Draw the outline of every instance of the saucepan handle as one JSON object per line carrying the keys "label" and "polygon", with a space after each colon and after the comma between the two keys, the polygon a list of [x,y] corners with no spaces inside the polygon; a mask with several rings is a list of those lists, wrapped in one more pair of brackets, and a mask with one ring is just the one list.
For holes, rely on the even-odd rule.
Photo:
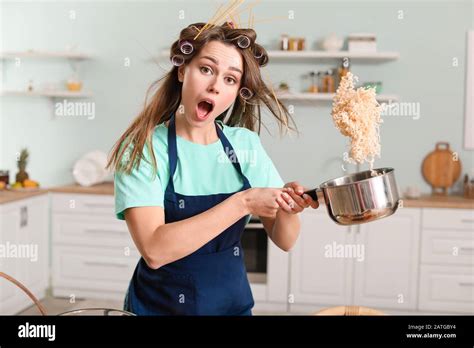
{"label": "saucepan handle", "polygon": [[321,190],[318,186],[317,188],[306,191],[304,193],[309,195],[314,201],[318,201],[318,198],[317,193],[321,191]]}

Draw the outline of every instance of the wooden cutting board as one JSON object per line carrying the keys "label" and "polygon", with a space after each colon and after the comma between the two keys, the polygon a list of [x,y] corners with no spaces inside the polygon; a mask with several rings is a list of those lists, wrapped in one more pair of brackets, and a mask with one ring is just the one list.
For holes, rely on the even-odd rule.
{"label": "wooden cutting board", "polygon": [[438,142],[435,146],[435,150],[427,155],[423,161],[422,166],[422,173],[424,178],[432,187],[432,194],[440,194],[447,195],[449,188],[459,179],[461,172],[461,162],[457,154],[451,151],[449,143],[445,142]]}

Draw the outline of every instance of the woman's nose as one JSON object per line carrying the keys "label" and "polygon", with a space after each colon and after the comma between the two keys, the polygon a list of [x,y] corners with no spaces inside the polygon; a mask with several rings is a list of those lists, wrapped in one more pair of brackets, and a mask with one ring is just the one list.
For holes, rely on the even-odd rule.
{"label": "woman's nose", "polygon": [[218,82],[216,78],[216,81],[212,82],[208,87],[208,92],[210,93],[219,94],[220,87],[218,86]]}

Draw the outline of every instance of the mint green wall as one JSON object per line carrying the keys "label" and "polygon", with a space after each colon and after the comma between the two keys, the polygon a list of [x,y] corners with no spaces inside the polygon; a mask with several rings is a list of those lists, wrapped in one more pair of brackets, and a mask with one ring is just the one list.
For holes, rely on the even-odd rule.
{"label": "mint green wall", "polygon": [[[1,138],[0,169],[10,169],[12,179],[15,172],[15,153],[25,146],[30,149],[31,157],[27,172],[44,186],[53,186],[72,182],[71,168],[80,155],[90,150],[99,149],[107,152],[141,107],[147,86],[164,71],[149,60],[150,54],[159,52],[176,39],[180,29],[190,23],[209,19],[217,7],[217,1],[150,1],[36,2],[2,2],[2,50],[24,50],[28,49],[63,50],[68,44],[78,44],[78,50],[93,54],[95,59],[80,63],[80,74],[86,84],[84,88],[94,93],[95,119],[76,117],[53,117],[53,103],[48,98],[1,97]],[[383,80],[384,93],[399,94],[401,101],[420,103],[421,117],[417,120],[407,117],[385,117],[381,130],[382,158],[376,162],[376,167],[389,166],[396,168],[398,181],[402,189],[409,185],[418,185],[426,192],[430,188],[424,183],[420,170],[421,162],[437,141],[448,141],[461,158],[464,173],[474,167],[473,152],[463,150],[466,47],[466,31],[473,26],[472,1],[263,1],[254,9],[255,19],[285,16],[294,11],[295,19],[256,24],[259,42],[267,47],[275,47],[281,33],[305,37],[309,47],[314,48],[314,42],[333,32],[341,36],[354,32],[372,32],[377,34],[379,51],[400,51],[400,60],[382,64],[353,64],[353,71],[364,81]],[[294,117],[301,132],[299,137],[278,138],[274,125],[269,124],[273,137],[264,131],[262,135],[264,144],[286,181],[297,180],[310,187],[341,174],[340,160],[348,142],[334,128],[330,115],[330,103],[295,103]],[[20,87],[32,77],[35,83],[62,81],[69,77],[71,70],[67,60],[23,60],[19,68],[11,61],[3,61],[2,78],[5,87]],[[333,62],[287,62],[273,62],[265,69],[272,82],[288,81],[296,91],[306,85],[300,76],[311,70],[320,70],[335,66]],[[130,58],[131,66],[124,67],[125,58]],[[75,11],[76,19],[70,20],[70,10]],[[458,67],[453,67],[453,57],[458,59]],[[162,63],[164,68],[169,66],[165,59]]]}

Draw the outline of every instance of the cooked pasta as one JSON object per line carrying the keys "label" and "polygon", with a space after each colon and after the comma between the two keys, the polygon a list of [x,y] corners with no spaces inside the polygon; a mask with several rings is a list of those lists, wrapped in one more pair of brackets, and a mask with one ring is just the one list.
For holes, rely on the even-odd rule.
{"label": "cooked pasta", "polygon": [[343,77],[337,90],[333,102],[332,116],[335,125],[343,135],[350,138],[350,150],[348,154],[348,161],[355,164],[358,163],[368,162],[371,171],[373,169],[373,164],[376,156],[380,158],[380,142],[379,125],[383,122],[380,116],[381,112],[381,107],[376,99],[375,88],[354,88],[354,83],[359,79],[350,72]]}

